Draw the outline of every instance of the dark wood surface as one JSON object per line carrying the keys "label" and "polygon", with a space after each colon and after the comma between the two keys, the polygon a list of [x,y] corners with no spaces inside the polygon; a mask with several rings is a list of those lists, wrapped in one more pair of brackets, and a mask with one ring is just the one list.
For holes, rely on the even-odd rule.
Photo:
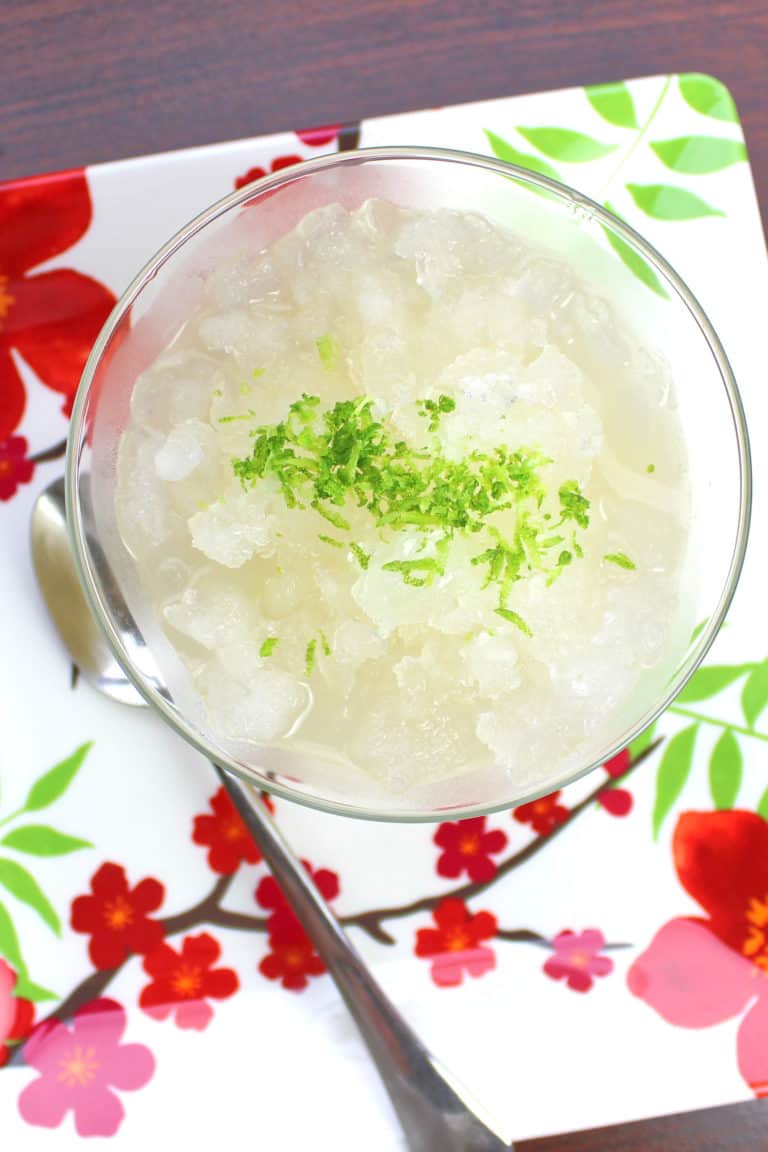
{"label": "dark wood surface", "polygon": [[0,178],[250,135],[476,99],[674,71],[710,71],[728,84],[740,108],[758,185],[768,186],[768,0],[346,0],[132,0],[0,0]]}
{"label": "dark wood surface", "polygon": [[[729,86],[741,111],[758,189],[768,188],[768,0],[347,0],[132,0],[0,0],[0,179],[231,138],[438,105],[663,72],[700,71],[715,74]],[[518,1152],[768,1152],[768,1103],[756,1103],[522,1143]]]}
{"label": "dark wood surface", "polygon": [[[706,1110],[548,1138],[521,1142],[515,1145],[515,1152],[768,1152],[768,1101],[754,1102]],[[599,1086],[599,1071],[594,1082]]]}

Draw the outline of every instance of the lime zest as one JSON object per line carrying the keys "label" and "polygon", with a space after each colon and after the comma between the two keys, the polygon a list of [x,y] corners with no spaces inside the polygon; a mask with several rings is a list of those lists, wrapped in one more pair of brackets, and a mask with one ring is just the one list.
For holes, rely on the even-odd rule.
{"label": "lime zest", "polygon": [[316,653],[317,643],[316,639],[312,639],[308,642],[305,654],[305,669],[307,677],[311,676],[316,664]]}
{"label": "lime zest", "polygon": [[258,379],[264,375],[265,369],[262,367],[257,367],[253,369],[252,374],[253,379]]}
{"label": "lime zest", "polygon": [[590,502],[582,494],[576,480],[564,482],[560,487],[558,493],[561,515],[561,524],[572,520],[581,528],[586,529],[589,525],[589,512]]}
{"label": "lime zest", "polygon": [[341,530],[349,530],[351,526],[348,520],[338,513],[322,505],[318,499],[311,502],[311,507],[315,509],[320,515],[335,527]]}
{"label": "lime zest", "polygon": [[400,573],[404,583],[416,587],[422,587],[430,585],[436,576],[444,574],[444,566],[435,558],[424,557],[411,560],[391,561],[382,565],[382,570]]}
{"label": "lime zest", "polygon": [[498,615],[512,624],[516,627],[525,635],[530,638],[533,634],[530,628],[523,618],[516,612],[504,607],[498,607],[493,611]]}
{"label": "lime zest", "polygon": [[364,571],[368,569],[371,557],[359,544],[352,542],[349,546],[350,550],[360,566]]}
{"label": "lime zest", "polygon": [[256,417],[256,413],[251,408],[245,413],[222,416],[218,418],[218,422],[222,424],[230,423],[240,421],[251,421]]}
{"label": "lime zest", "polygon": [[419,415],[428,419],[428,431],[432,433],[438,430],[440,420],[442,415],[453,412],[456,407],[455,399],[442,393],[437,400],[427,399],[415,401]]}
{"label": "lime zest", "polygon": [[[422,451],[394,438],[385,424],[375,418],[371,397],[355,397],[322,409],[320,397],[305,394],[289,405],[285,418],[276,424],[254,428],[251,455],[233,460],[233,470],[246,491],[268,476],[276,480],[288,508],[311,508],[342,533],[353,527],[340,509],[355,505],[369,514],[377,528],[393,532],[416,530],[415,558],[388,561],[382,569],[396,574],[411,587],[426,587],[445,572],[448,550],[455,537],[479,535],[479,548],[471,563],[484,569],[483,587],[495,586],[502,610],[515,582],[540,572],[551,582],[575,559],[584,555],[577,536],[590,525],[590,502],[575,479],[563,482],[557,492],[558,518],[553,518],[543,473],[552,460],[536,449],[501,445],[486,451],[474,450],[460,460],[449,459],[438,450]],[[431,420],[455,409],[453,398],[441,395],[437,400],[416,401],[416,409]],[[493,518],[500,512],[513,512],[511,531],[502,536]],[[350,551],[364,571],[372,558],[358,545],[349,543]]]}
{"label": "lime zest", "polygon": [[316,346],[322,363],[325,370],[331,372],[335,367],[339,352],[339,346],[335,337],[331,334],[326,334],[316,339]]}
{"label": "lime zest", "polygon": [[317,633],[317,637],[314,637],[308,642],[305,653],[305,670],[307,677],[311,676],[317,665],[318,636],[322,654],[327,657],[331,656],[332,652],[331,646],[324,632],[319,629]]}
{"label": "lime zest", "polygon": [[318,534],[318,539],[327,544],[340,549],[344,548],[344,544],[340,541],[334,538],[324,534]]}
{"label": "lime zest", "polygon": [[604,555],[603,560],[626,570],[636,570],[636,565],[624,552],[618,552]]}
{"label": "lime zest", "polygon": [[649,463],[646,468],[646,472],[649,474],[653,474],[655,471],[655,464],[651,463]]}
{"label": "lime zest", "polygon": [[270,636],[263,641],[259,650],[259,656],[262,658],[267,658],[271,656],[279,643],[279,637],[275,636]]}

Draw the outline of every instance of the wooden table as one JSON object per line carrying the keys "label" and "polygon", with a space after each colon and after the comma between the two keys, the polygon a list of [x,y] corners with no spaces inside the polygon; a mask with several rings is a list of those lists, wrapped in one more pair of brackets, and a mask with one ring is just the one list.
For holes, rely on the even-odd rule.
{"label": "wooden table", "polygon": [[[153,0],[5,0],[0,5],[0,179],[250,135],[471,100],[674,71],[711,71],[729,86],[741,111],[758,188],[768,188],[768,0],[346,0]],[[522,1143],[518,1152],[763,1152],[768,1148],[768,1101]],[[762,216],[768,222],[768,193]]]}

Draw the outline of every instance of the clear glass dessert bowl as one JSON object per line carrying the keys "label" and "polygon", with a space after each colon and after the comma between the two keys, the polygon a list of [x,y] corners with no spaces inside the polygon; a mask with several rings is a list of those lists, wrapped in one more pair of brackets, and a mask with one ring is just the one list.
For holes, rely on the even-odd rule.
{"label": "clear glass dessert bowl", "polygon": [[[85,369],[73,412],[67,459],[67,506],[72,545],[89,604],[118,661],[144,698],[181,736],[212,760],[258,787],[317,808],[346,815],[400,821],[456,819],[526,803],[594,769],[627,745],[668,706],[704,658],[724,619],[742,567],[748,531],[751,485],[748,438],[737,386],[717,334],[689,289],[658,253],[627,225],[574,190],[496,160],[441,149],[371,149],[325,157],[274,174],[219,201],[187,225],[160,250],[126,290],[100,334]],[[167,621],[147,593],[136,558],[126,546],[115,509],[121,439],[130,423],[131,397],[137,379],[171,346],[204,297],[207,282],[248,253],[261,253],[290,233],[309,213],[335,204],[352,213],[373,200],[407,209],[479,214],[485,228],[497,228],[536,245],[535,271],[525,270],[526,289],[565,334],[577,301],[576,337],[587,330],[606,405],[621,443],[641,441],[647,430],[626,392],[611,389],[613,363],[617,378],[627,369],[626,327],[641,352],[632,370],[669,379],[674,389],[674,418],[682,430],[685,452],[685,516],[675,616],[663,657],[647,669],[626,649],[632,689],[614,705],[606,698],[606,723],[570,741],[612,670],[603,662],[603,630],[568,653],[568,721],[560,752],[543,754],[549,720],[545,697],[528,699],[531,742],[517,744],[514,761],[500,753],[481,760],[455,753],[446,771],[397,771],[398,744],[385,728],[377,734],[377,756],[389,744],[390,770],[383,773],[362,755],[329,754],[329,749],[289,731],[260,742],[215,723],[194,681],[195,657],[182,661],[169,638]],[[665,450],[653,440],[644,444],[651,500],[634,470],[628,480],[620,458],[610,465],[643,524],[644,509],[678,497],[655,476],[654,454]],[[634,565],[624,551],[603,557],[632,578]],[[317,350],[325,368],[336,350],[318,330]],[[647,606],[637,615],[637,631],[651,637],[653,622]],[[432,253],[433,265],[452,255],[449,233]],[[505,694],[488,707],[502,733]],[[569,623],[560,599],[560,640],[567,651]],[[507,610],[503,624],[520,627],[520,616]],[[331,734],[341,719],[331,713],[323,718]],[[364,709],[354,720],[364,730],[368,716]],[[660,359],[645,366],[644,348]],[[430,586],[418,586],[419,596],[431,596]]]}

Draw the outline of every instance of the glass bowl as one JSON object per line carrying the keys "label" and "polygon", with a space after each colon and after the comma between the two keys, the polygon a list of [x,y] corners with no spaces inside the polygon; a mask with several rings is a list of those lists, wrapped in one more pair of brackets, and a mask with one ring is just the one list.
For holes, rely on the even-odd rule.
{"label": "glass bowl", "polygon": [[[747,431],[736,383],[721,344],[697,300],[664,259],[630,227],[579,193],[539,175],[493,159],[445,150],[403,148],[362,150],[319,158],[268,176],[214,204],[175,235],[135,278],[109,317],[87,363],[74,408],[67,457],[67,503],[72,544],[88,601],[118,661],[152,707],[184,738],[211,759],[260,788],[326,811],[361,817],[405,821],[459,818],[522,804],[558,788],[605,762],[629,743],[668,706],[703,659],[724,619],[743,563],[749,522],[751,479]],[[245,247],[260,250],[291,229],[309,210],[336,202],[353,209],[374,196],[407,207],[449,208],[477,212],[567,261],[590,291],[602,296],[644,344],[661,352],[673,376],[688,455],[691,507],[687,616],[700,627],[685,630],[666,679],[637,693],[619,718],[610,740],[584,757],[532,765],[524,778],[515,779],[500,768],[479,770],[471,765],[447,778],[394,790],[360,768],[339,765],[286,745],[247,746],[216,736],[140,585],[134,564],[119,535],[114,510],[118,444],[128,418],[130,393],[137,377],[172,340],[201,297],[206,277]],[[609,341],[610,311],[602,321]]]}

